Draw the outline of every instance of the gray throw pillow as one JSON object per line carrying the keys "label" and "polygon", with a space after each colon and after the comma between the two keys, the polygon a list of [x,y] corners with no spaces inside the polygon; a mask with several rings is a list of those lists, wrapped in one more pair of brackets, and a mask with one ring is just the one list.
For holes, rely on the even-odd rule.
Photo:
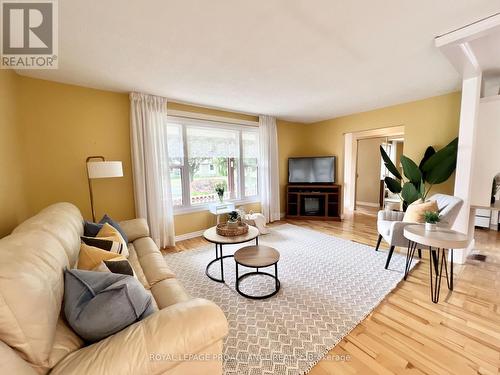
{"label": "gray throw pillow", "polygon": [[84,220],[84,236],[89,237],[96,237],[98,233],[102,228],[104,224],[101,224],[88,221]]}
{"label": "gray throw pillow", "polygon": [[120,274],[71,269],[65,271],[64,313],[69,324],[78,335],[88,342],[95,342],[105,338],[146,317],[154,312],[150,295],[145,290],[135,277]]}

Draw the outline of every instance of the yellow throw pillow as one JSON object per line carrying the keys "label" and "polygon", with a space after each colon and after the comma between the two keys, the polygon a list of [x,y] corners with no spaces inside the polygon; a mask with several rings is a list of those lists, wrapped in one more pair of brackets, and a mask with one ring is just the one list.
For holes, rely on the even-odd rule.
{"label": "yellow throw pillow", "polygon": [[118,257],[124,258],[116,253],[115,253],[97,248],[98,247],[89,246],[82,243],[80,247],[80,251],[79,256],[77,268],[84,270],[93,270],[97,266],[104,260],[109,260]]}
{"label": "yellow throw pillow", "polygon": [[424,214],[426,211],[430,211],[434,212],[439,210],[436,200],[423,202],[420,200],[414,202],[408,206],[403,218],[403,222],[419,223],[423,223],[425,222],[424,218]]}
{"label": "yellow throw pillow", "polygon": [[105,223],[101,229],[99,231],[96,236],[96,238],[101,238],[119,242],[122,244],[122,250],[121,254],[125,257],[129,256],[128,248],[127,244],[119,232],[119,231],[109,224]]}

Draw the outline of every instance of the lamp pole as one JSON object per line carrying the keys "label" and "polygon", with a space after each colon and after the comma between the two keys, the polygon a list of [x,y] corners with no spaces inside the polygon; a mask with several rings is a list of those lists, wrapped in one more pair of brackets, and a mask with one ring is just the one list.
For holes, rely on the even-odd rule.
{"label": "lamp pole", "polygon": [[105,158],[102,156],[90,156],[86,158],[86,170],[87,174],[88,182],[90,196],[90,200],[92,215],[92,219],[94,223],[95,221],[95,213],[93,195],[92,184],[91,179],[89,175],[88,166],[89,161],[96,159],[98,159],[105,162]]}

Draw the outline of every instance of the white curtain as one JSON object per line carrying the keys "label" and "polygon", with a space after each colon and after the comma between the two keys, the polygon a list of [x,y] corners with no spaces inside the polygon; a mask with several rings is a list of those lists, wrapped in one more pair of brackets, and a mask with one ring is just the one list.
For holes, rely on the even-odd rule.
{"label": "white curtain", "polygon": [[147,219],[150,229],[152,239],[161,248],[175,245],[175,238],[172,200],[169,169],[167,135],[167,99],[139,93],[130,93],[131,110],[130,114],[131,122],[131,142],[136,216]]}
{"label": "white curtain", "polygon": [[262,212],[266,219],[266,222],[272,222],[280,219],[279,175],[278,166],[278,148],[276,118],[270,116],[259,116],[259,148],[260,152],[259,167],[259,190]]}

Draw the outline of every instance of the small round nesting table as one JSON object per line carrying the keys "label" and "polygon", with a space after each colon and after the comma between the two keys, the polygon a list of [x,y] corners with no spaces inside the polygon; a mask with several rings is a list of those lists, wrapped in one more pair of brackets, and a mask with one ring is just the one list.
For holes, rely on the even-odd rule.
{"label": "small round nesting table", "polygon": [[[203,234],[203,236],[206,240],[215,244],[215,248],[216,254],[215,258],[207,264],[205,272],[206,274],[211,280],[224,283],[225,282],[224,275],[224,268],[223,259],[234,256],[232,254],[228,255],[223,255],[222,245],[230,245],[243,243],[255,240],[256,245],[258,245],[258,240],[259,232],[256,227],[250,226],[247,233],[243,235],[230,237],[217,234],[216,225],[206,230]],[[209,268],[216,262],[220,262],[221,278],[219,279],[209,274]]]}
{"label": "small round nesting table", "polygon": [[[448,229],[438,227],[433,231],[426,230],[423,224],[407,225],[404,230],[404,235],[409,241],[407,253],[404,279],[406,279],[411,267],[412,260],[416,249],[421,248],[428,247],[429,251],[431,301],[437,303],[439,299],[442,272],[444,267],[446,276],[448,289],[453,291],[453,249],[466,248],[469,243],[469,239],[466,235],[459,232]],[[448,273],[446,254],[447,249],[450,253],[450,272]]]}
{"label": "small round nesting table", "polygon": [[[278,270],[277,265],[280,258],[280,253],[274,248],[267,246],[260,246],[247,246],[237,250],[234,254],[234,258],[236,265],[236,283],[235,287],[238,293],[246,298],[255,299],[265,299],[274,296],[280,290],[280,282],[278,278]],[[252,275],[265,275],[275,279],[275,290],[269,294],[258,296],[249,295],[241,291],[239,287],[241,280]],[[239,275],[239,266],[242,266],[256,269],[256,271],[246,273],[240,276]],[[265,272],[259,271],[259,268],[271,267],[274,266],[275,271],[275,275]]]}

